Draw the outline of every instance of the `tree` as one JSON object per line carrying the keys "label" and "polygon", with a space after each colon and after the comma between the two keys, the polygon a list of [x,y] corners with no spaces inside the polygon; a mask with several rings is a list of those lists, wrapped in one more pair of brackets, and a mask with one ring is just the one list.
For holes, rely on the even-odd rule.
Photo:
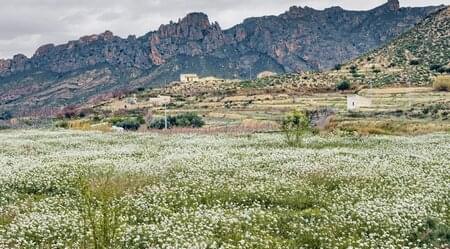
{"label": "tree", "polygon": [[302,141],[301,140],[304,135],[310,130],[310,121],[307,115],[301,112],[295,110],[290,113],[283,119],[282,124],[282,130],[286,137],[287,143],[292,146],[297,146],[301,145]]}
{"label": "tree", "polygon": [[352,65],[351,67],[350,65],[350,73],[355,74],[357,74],[358,70],[358,67],[356,65]]}
{"label": "tree", "polygon": [[202,118],[198,114],[194,113],[184,113],[186,114],[181,114],[177,116],[176,117],[176,126],[182,127],[186,127],[199,128],[203,127],[205,123]]}
{"label": "tree", "polygon": [[[205,123],[202,117],[195,113],[185,113],[175,116],[168,116],[167,119],[167,126],[168,128],[177,127],[182,127],[199,128],[204,127]],[[165,127],[165,118],[158,118],[153,120],[149,123],[148,127],[154,129],[164,129]]]}
{"label": "tree", "polygon": [[349,81],[345,80],[344,80],[340,82],[336,85],[336,89],[342,91],[350,89],[351,85]]}
{"label": "tree", "polygon": [[420,64],[420,60],[416,59],[412,59],[411,61],[410,59],[410,65],[411,65],[415,66]]}
{"label": "tree", "polygon": [[0,120],[9,120],[13,118],[13,116],[11,112],[9,111],[5,111],[1,113],[0,116]]}

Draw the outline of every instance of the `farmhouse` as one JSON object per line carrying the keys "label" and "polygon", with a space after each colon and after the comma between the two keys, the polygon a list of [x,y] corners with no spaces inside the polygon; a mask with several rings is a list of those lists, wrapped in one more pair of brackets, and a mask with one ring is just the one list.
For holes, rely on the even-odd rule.
{"label": "farmhouse", "polygon": [[261,79],[275,76],[277,75],[276,73],[269,71],[264,71],[260,73],[257,76],[258,79]]}
{"label": "farmhouse", "polygon": [[347,110],[350,111],[356,111],[363,107],[369,107],[373,104],[372,103],[371,99],[367,98],[357,95],[352,95],[347,97]]}
{"label": "farmhouse", "polygon": [[181,74],[180,77],[180,81],[184,83],[193,82],[199,81],[199,76],[196,74]]}

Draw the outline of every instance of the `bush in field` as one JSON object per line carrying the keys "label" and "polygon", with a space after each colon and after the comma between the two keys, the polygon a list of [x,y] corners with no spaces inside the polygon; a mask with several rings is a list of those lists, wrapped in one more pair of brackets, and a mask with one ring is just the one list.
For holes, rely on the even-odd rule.
{"label": "bush in field", "polygon": [[9,111],[5,111],[1,113],[0,116],[0,120],[9,120],[13,118],[13,116],[11,112]]}
{"label": "bush in field", "polygon": [[74,118],[78,115],[78,111],[76,106],[71,105],[63,108],[57,115],[58,118],[63,119],[69,119]]}
{"label": "bush in field", "polygon": [[430,66],[430,70],[435,71],[439,71],[442,67],[442,65],[437,64],[433,64]]}
{"label": "bush in field", "polygon": [[144,118],[141,116],[134,116],[132,117],[112,117],[109,121],[111,124],[115,126],[124,128],[126,130],[138,130],[141,124],[144,124],[145,122]]}
{"label": "bush in field", "polygon": [[439,76],[434,80],[433,87],[436,91],[450,91],[450,76],[446,75],[448,76]]}
{"label": "bush in field", "polygon": [[[202,117],[195,113],[184,113],[176,116],[168,116],[167,119],[167,128],[178,127],[202,128],[205,124]],[[156,129],[164,129],[165,127],[165,118],[157,118],[159,119],[155,119],[149,124],[149,128]]]}
{"label": "bush in field", "polygon": [[[165,129],[165,118],[155,118],[157,119],[153,119],[149,124],[148,127],[152,129]],[[172,128],[174,122],[170,120],[172,119],[172,117],[168,117],[167,124],[167,128]]]}
{"label": "bush in field", "polygon": [[409,64],[412,65],[419,65],[420,64],[420,60],[416,59],[411,59],[413,60],[410,60]]}
{"label": "bush in field", "polygon": [[140,123],[136,118],[128,118],[116,123],[115,126],[120,127],[121,127],[126,130],[138,130],[141,124]]}
{"label": "bush in field", "polygon": [[61,120],[62,121],[58,121],[54,124],[56,128],[68,129],[69,127],[69,123],[67,121]]}
{"label": "bush in field", "polygon": [[345,80],[344,80],[340,82],[336,85],[336,89],[341,91],[350,89],[351,85],[349,81]]}
{"label": "bush in field", "polygon": [[284,118],[282,122],[282,130],[286,137],[287,143],[292,146],[296,146],[301,145],[301,140],[304,135],[310,130],[310,121],[308,117],[303,113],[295,110]]}
{"label": "bush in field", "polygon": [[175,117],[176,121],[176,126],[182,127],[186,127],[199,128],[203,127],[205,124],[201,116],[200,116],[196,113],[184,113],[186,114],[181,114]]}

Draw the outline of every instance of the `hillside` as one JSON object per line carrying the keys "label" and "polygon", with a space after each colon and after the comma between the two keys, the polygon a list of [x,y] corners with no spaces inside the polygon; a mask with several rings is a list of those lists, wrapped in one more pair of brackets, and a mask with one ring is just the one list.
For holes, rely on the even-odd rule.
{"label": "hillside", "polygon": [[[434,76],[450,73],[450,7],[444,7],[429,16],[415,26],[384,46],[369,52],[332,70],[321,72],[306,72],[298,74],[284,74],[279,76],[240,82],[236,85],[224,87],[230,89],[254,89],[276,91],[297,91],[304,92],[310,89],[319,90],[334,90],[336,84],[345,80],[349,82],[355,87],[380,87],[388,85],[408,85],[425,86],[430,85]],[[183,91],[178,91],[179,87],[170,87],[165,90],[171,94],[179,94],[184,95]],[[200,90],[195,87],[185,87],[183,88]],[[211,92],[220,92],[220,90],[212,90]]]}
{"label": "hillside", "polygon": [[387,3],[370,11],[349,11],[336,7],[321,11],[308,8],[292,7],[286,13],[276,16],[250,18],[228,30],[222,30],[218,23],[211,23],[204,13],[192,13],[175,23],[161,26],[157,31],[151,32],[141,37],[130,36],[125,39],[115,36],[109,31],[102,34],[82,37],[79,40],[60,45],[51,44],[40,47],[31,58],[19,54],[10,59],[0,61],[0,98],[1,108],[19,112],[82,103],[94,97],[119,90],[162,85],[177,79],[181,73],[191,72],[204,76],[213,76],[232,79],[254,78],[258,72],[269,71],[280,73],[293,73],[328,69],[339,63],[347,61],[390,41],[437,9],[437,7],[411,8],[400,8],[398,1],[391,0]]}

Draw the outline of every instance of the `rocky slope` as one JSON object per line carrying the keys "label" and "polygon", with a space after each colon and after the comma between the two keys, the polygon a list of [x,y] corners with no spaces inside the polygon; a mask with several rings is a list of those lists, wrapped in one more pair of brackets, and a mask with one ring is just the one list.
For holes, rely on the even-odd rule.
{"label": "rocky slope", "polygon": [[336,84],[345,80],[349,82],[354,88],[369,87],[381,87],[385,85],[401,85],[405,86],[430,85],[434,77],[443,74],[450,74],[450,7],[443,7],[419,23],[413,28],[381,47],[371,51],[332,70],[324,72],[305,72],[298,74],[284,74],[277,76],[245,81],[227,82],[217,82],[213,84],[187,83],[179,84],[172,84],[162,89],[163,94],[186,97],[194,96],[203,97],[221,95],[232,95],[238,92],[248,92],[293,93],[323,90],[335,90]]}
{"label": "rocky slope", "polygon": [[397,0],[390,0],[386,4],[369,11],[349,11],[336,7],[320,11],[308,8],[293,7],[282,15],[247,19],[242,23],[228,30],[222,30],[218,23],[210,23],[207,16],[201,13],[192,13],[177,22],[161,26],[157,31],[151,32],[141,37],[130,36],[125,39],[115,36],[109,31],[102,34],[83,37],[78,40],[59,45],[48,44],[40,47],[31,58],[21,55],[15,55],[12,59],[0,60],[0,108],[13,110],[65,105],[83,102],[94,96],[120,89],[131,89],[144,86],[160,85],[177,79],[180,73],[188,72],[227,78],[250,78],[262,71],[271,71],[281,73],[288,73],[327,69],[358,56],[389,41],[412,26],[437,9],[436,7],[413,8],[400,8]]}

